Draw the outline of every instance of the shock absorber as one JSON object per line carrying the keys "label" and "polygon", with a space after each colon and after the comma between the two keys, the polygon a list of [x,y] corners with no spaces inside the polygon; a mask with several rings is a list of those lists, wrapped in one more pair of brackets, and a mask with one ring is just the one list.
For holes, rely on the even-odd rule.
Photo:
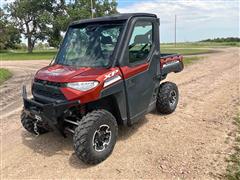
{"label": "shock absorber", "polygon": [[69,110],[66,112],[64,114],[64,130],[71,133],[74,133],[76,127],[78,126],[79,122],[83,116],[84,116],[86,112],[86,108],[85,105],[83,105],[79,106],[79,107],[75,109]]}

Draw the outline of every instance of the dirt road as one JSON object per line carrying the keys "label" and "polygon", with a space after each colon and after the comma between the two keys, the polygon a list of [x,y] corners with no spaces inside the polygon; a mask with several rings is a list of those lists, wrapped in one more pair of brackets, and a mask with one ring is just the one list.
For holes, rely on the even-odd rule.
{"label": "dirt road", "polygon": [[153,178],[166,179],[179,177],[189,179],[189,178],[206,179],[219,177],[225,171],[226,163],[224,159],[232,150],[231,145],[234,132],[233,117],[236,113],[239,100],[239,49],[235,48],[230,48],[218,53],[212,54],[196,63],[185,68],[184,72],[177,74],[171,74],[167,79],[177,83],[180,91],[180,100],[179,105],[175,113],[167,116],[159,115],[155,113],[150,113],[140,122],[132,127],[126,128],[120,127],[119,137],[113,153],[107,160],[100,164],[95,166],[91,166],[85,165],[77,159],[73,151],[71,137],[64,139],[56,133],[50,133],[37,137],[30,134],[22,128],[19,117],[22,104],[20,94],[20,86],[24,83],[30,84],[31,80],[30,78],[37,69],[48,64],[48,61],[17,61],[11,62],[5,61],[1,62],[1,66],[8,68],[14,73],[14,77],[0,87],[0,93],[1,101],[0,105],[1,119],[1,172],[2,179],[7,179],[20,178],[22,179],[37,178],[45,179],[60,178]]}

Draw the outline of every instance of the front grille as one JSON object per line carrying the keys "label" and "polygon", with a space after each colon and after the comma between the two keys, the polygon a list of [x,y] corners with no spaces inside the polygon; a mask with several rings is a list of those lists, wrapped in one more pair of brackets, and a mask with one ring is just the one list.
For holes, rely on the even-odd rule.
{"label": "front grille", "polygon": [[62,87],[66,84],[65,83],[55,82],[43,80],[38,79],[34,79],[34,83],[35,82],[45,85],[54,86],[58,87]]}
{"label": "front grille", "polygon": [[63,94],[60,90],[60,87],[62,87],[62,85],[63,84],[54,82],[39,80],[40,79],[36,80],[35,78],[35,80],[32,87],[32,92],[35,99],[40,101],[49,102],[61,100],[66,100],[65,96]]}
{"label": "front grille", "polygon": [[58,100],[65,100],[65,98],[63,94],[59,93],[51,92],[39,89],[37,89],[33,90],[33,91],[35,95],[40,95],[45,97],[52,98]]}

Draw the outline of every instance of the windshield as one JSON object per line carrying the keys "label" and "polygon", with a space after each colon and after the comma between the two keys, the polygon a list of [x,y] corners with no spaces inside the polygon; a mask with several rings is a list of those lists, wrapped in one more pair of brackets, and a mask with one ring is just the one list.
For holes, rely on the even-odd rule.
{"label": "windshield", "polygon": [[81,67],[107,67],[111,61],[113,53],[117,43],[123,24],[117,24],[112,25],[104,24],[101,25],[97,24],[89,24],[91,25],[78,26],[74,26],[69,28],[68,32],[66,34],[64,41],[56,58],[55,63],[65,65]]}

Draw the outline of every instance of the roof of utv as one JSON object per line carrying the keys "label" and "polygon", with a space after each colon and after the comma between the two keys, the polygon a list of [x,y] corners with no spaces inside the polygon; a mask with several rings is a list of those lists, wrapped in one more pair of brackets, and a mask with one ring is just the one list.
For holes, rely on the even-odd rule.
{"label": "roof of utv", "polygon": [[120,20],[126,20],[132,17],[152,17],[156,18],[158,17],[154,14],[146,13],[121,13],[123,14],[118,14],[110,16],[99,17],[91,19],[86,19],[72,22],[70,26],[80,24],[90,23],[101,22],[111,21]]}

